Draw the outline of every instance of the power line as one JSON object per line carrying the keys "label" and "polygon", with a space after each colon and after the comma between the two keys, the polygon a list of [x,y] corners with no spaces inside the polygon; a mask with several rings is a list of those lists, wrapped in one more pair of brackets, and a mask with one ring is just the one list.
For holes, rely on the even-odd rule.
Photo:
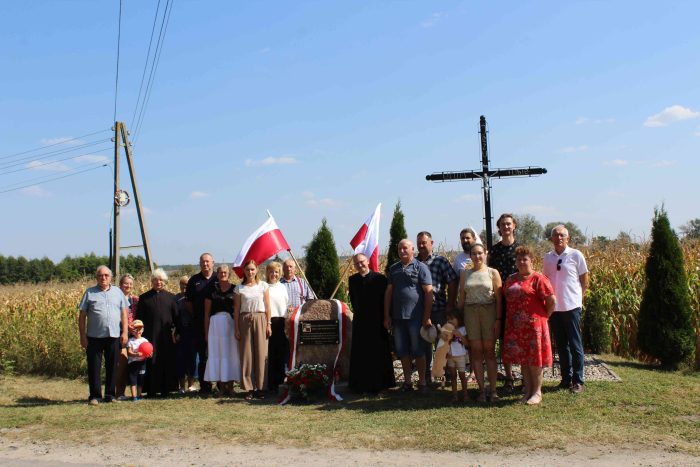
{"label": "power line", "polygon": [[[18,185],[41,180],[52,179],[60,175],[53,172],[49,174],[43,175],[35,177],[31,177],[1,186],[0,188],[4,189]],[[64,175],[68,173],[72,173],[83,168],[97,166],[101,166],[105,164],[105,163],[112,164],[105,161],[99,161],[82,165],[74,168],[65,172],[61,175]]]}
{"label": "power line", "polygon": [[147,53],[146,59],[144,64],[139,91],[136,104],[134,110],[130,124],[130,127],[134,125],[136,114],[140,104],[144,81],[148,67],[151,49],[153,43],[153,39],[158,17],[159,10],[160,4],[160,0],[158,0],[156,11],[154,17]]}
{"label": "power line", "polygon": [[113,121],[116,121],[117,115],[117,104],[118,92],[119,72],[120,50],[121,25],[122,11],[122,0],[120,0],[119,3],[118,28],[117,48],[116,67],[115,89],[114,108],[114,116]]}
{"label": "power line", "polygon": [[103,167],[109,166],[109,163],[105,163],[98,166],[82,170],[50,179],[42,182],[36,183],[32,183],[25,185],[13,188],[0,190],[0,194],[8,193],[32,186],[34,186],[66,178],[90,171]]}
{"label": "power line", "polygon": [[[60,162],[71,160],[90,155],[96,155],[101,156],[98,154],[94,154],[95,151],[65,158],[55,160],[51,160],[46,162],[23,167],[21,168],[3,172],[0,172],[0,176],[18,172],[26,170],[30,170],[39,168],[51,165]],[[96,151],[103,151],[109,149],[109,147],[104,147]],[[12,166],[1,168],[3,170]]]}
{"label": "power line", "polygon": [[148,105],[156,73],[158,66],[167,29],[169,22],[170,14],[172,10],[172,5],[174,0],[167,0],[164,10],[158,38],[156,45],[155,51],[153,55],[153,59],[144,97],[137,122],[134,132],[134,143],[140,133],[140,132],[143,119],[145,115],[145,111]]}
{"label": "power line", "polygon": [[112,131],[108,129],[106,129],[69,139],[60,141],[44,146],[12,154],[0,156],[0,160],[17,156],[41,150],[59,145],[62,145],[98,134],[109,131]]}
{"label": "power line", "polygon": [[22,164],[28,160],[41,160],[74,151],[83,149],[110,141],[111,141],[111,138],[106,138],[98,141],[87,143],[69,148],[61,149],[38,154],[39,155],[33,155],[5,162],[1,164],[0,170],[2,170]]}

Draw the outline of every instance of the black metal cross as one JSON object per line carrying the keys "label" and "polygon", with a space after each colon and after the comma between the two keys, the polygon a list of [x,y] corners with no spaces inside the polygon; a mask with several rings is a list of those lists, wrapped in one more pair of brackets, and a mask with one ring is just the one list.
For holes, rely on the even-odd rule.
{"label": "black metal cross", "polygon": [[492,225],[493,219],[491,211],[490,180],[493,178],[516,177],[525,176],[529,177],[547,173],[547,169],[533,166],[519,168],[497,169],[489,169],[489,165],[487,145],[487,133],[485,116],[480,116],[480,135],[482,159],[482,171],[438,172],[426,176],[426,180],[431,181],[448,182],[455,181],[479,179],[482,181],[482,185],[484,200],[484,219],[486,228],[487,244],[487,248],[490,250],[492,246]]}

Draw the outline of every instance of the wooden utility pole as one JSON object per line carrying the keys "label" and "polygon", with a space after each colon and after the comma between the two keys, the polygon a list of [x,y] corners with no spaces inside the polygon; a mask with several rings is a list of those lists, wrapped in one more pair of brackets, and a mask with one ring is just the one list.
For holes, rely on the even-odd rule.
{"label": "wooden utility pole", "polygon": [[490,180],[493,178],[499,178],[523,176],[533,176],[547,173],[546,168],[533,167],[498,169],[490,169],[489,164],[487,142],[487,133],[485,116],[480,116],[480,126],[481,158],[482,167],[480,171],[442,172],[437,172],[426,176],[426,180],[443,182],[479,179],[482,181],[482,185],[484,202],[484,216],[486,235],[487,248],[490,250],[492,246],[492,227],[493,219],[491,209],[491,185]]}
{"label": "wooden utility pole", "polygon": [[[153,263],[150,252],[150,247],[139,193],[137,185],[136,177],[131,148],[128,137],[128,132],[124,123],[120,122],[115,122],[115,142],[114,185],[114,219],[111,257],[114,276],[118,278],[120,275],[120,249],[138,248],[143,247],[146,261],[150,271],[153,271]],[[120,246],[119,240],[120,208],[127,205],[130,201],[129,194],[125,191],[120,189],[119,181],[120,161],[120,146],[124,147],[131,182],[142,241],[142,245],[124,246]]]}

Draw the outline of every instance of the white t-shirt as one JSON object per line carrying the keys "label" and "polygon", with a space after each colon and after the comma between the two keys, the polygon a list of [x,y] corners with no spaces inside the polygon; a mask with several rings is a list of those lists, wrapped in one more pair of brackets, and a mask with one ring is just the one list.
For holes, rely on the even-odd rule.
{"label": "white t-shirt", "polygon": [[465,253],[466,252],[462,252],[455,256],[453,263],[453,268],[458,275],[464,270],[471,267],[472,261],[469,254]]}
{"label": "white t-shirt", "polygon": [[[556,303],[555,312],[568,311],[581,307],[583,298],[582,293],[582,289],[579,277],[588,272],[588,270],[584,256],[580,251],[567,246],[560,256],[554,251],[547,252],[544,258],[543,272],[549,279],[555,291]],[[556,266],[560,266],[559,271]]]}
{"label": "white t-shirt", "polygon": [[[130,337],[127,343],[127,349],[133,352],[138,352],[139,346],[143,343],[149,341],[144,337],[138,338]],[[128,363],[136,361],[144,361],[145,359],[144,357],[128,356]]]}
{"label": "white t-shirt", "polygon": [[240,295],[241,301],[240,313],[257,312],[265,312],[264,299],[264,291],[268,289],[269,285],[265,281],[261,281],[257,284],[251,285],[246,285],[240,284],[236,286],[235,293]]}
{"label": "white t-shirt", "polygon": [[[467,351],[463,343],[453,337],[450,342],[450,350],[449,354],[453,357],[458,357],[466,355]],[[456,330],[458,332],[466,339],[467,334],[464,325]]]}
{"label": "white t-shirt", "polygon": [[269,286],[269,293],[271,312],[271,318],[278,318],[276,317],[284,318],[286,315],[289,302],[289,295],[287,291],[287,288],[283,283],[277,282]]}

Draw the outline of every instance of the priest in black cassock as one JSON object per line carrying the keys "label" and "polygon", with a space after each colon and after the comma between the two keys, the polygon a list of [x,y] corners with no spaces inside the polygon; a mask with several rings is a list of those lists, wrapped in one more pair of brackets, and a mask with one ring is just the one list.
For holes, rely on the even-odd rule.
{"label": "priest in black cassock", "polygon": [[390,349],[390,342],[388,333],[383,324],[384,318],[384,295],[387,285],[387,280],[384,275],[370,270],[368,259],[364,254],[356,254],[353,258],[354,267],[358,272],[349,278],[349,289],[350,299],[353,311],[353,325],[349,380],[349,387],[353,392],[374,394],[396,385]]}
{"label": "priest in black cassock", "polygon": [[177,389],[176,356],[176,349],[173,336],[177,320],[178,309],[175,295],[164,289],[167,278],[166,274],[161,268],[154,270],[151,276],[152,289],[140,295],[137,310],[137,316],[144,324],[143,336],[152,344],[154,349],[153,356],[147,360],[144,382],[144,390],[150,398],[157,395],[165,396],[171,391]]}

